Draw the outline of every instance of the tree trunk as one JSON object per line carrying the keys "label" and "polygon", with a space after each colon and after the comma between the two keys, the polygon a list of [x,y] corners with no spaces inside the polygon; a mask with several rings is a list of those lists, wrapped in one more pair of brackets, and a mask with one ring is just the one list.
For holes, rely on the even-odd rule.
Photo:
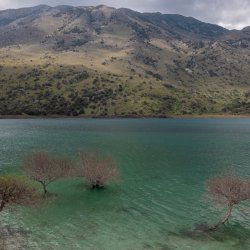
{"label": "tree trunk", "polygon": [[224,217],[220,222],[220,224],[225,224],[229,218],[232,212],[233,206],[231,203],[228,207],[228,209]]}
{"label": "tree trunk", "polygon": [[222,220],[218,221],[220,222],[218,223],[213,227],[210,229],[213,229],[211,230],[216,229],[221,225],[225,224],[229,218],[232,212],[233,206],[233,204],[229,204],[228,207],[228,209]]}
{"label": "tree trunk", "polygon": [[43,187],[44,195],[45,197],[48,192],[46,184],[44,182],[40,182],[42,185]]}
{"label": "tree trunk", "polygon": [[2,211],[5,206],[5,202],[6,201],[2,200],[0,206],[0,213]]}

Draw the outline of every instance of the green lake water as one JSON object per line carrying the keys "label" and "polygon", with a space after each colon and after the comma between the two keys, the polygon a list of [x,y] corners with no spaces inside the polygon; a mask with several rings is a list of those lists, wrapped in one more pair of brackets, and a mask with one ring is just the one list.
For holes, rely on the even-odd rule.
{"label": "green lake water", "polygon": [[35,119],[33,120],[0,120],[0,173],[15,172],[20,174],[20,167],[23,156],[28,153],[37,150],[46,150],[55,154],[76,157],[80,151],[95,151],[105,154],[110,154],[119,164],[121,179],[119,183],[108,186],[106,189],[98,191],[87,189],[81,180],[67,180],[56,182],[49,187],[50,191],[58,195],[51,202],[35,209],[20,209],[1,213],[0,218],[1,226],[8,225],[13,228],[21,228],[27,232],[23,248],[17,249],[66,250],[88,249],[95,250],[128,250],[157,249],[161,250],[184,249],[200,250],[215,249],[250,249],[250,209],[247,204],[242,204],[234,210],[229,224],[215,233],[210,234],[198,232],[193,230],[198,223],[213,223],[220,219],[225,210],[210,206],[203,201],[204,183],[208,178],[228,169],[232,169],[239,174],[250,177],[250,119],[97,119]]}

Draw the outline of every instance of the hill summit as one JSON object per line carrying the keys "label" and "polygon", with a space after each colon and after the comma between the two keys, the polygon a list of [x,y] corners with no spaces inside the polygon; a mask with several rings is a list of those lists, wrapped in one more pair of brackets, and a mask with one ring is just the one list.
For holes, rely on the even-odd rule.
{"label": "hill summit", "polygon": [[155,116],[173,114],[218,114],[225,113],[250,114],[250,32],[249,27],[239,30],[228,30],[217,25],[202,22],[194,18],[171,14],[151,13],[141,13],[125,8],[117,9],[103,5],[82,7],[64,6],[49,7],[43,4],[35,7],[0,11],[0,84],[1,88],[0,97],[0,115],[15,115],[25,114],[34,115],[67,115],[114,116]]}

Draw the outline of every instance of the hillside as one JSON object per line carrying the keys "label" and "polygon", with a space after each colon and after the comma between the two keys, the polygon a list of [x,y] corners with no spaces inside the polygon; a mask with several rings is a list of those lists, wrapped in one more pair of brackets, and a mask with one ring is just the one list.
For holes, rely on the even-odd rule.
{"label": "hillside", "polygon": [[216,25],[205,23],[190,17],[157,13],[140,13],[127,9],[116,9],[105,6],[87,7],[79,7],[63,6],[51,7],[42,5],[30,8],[0,11],[0,115],[19,115],[23,114],[36,115],[72,115],[113,116],[187,114],[250,114],[250,28],[231,31]]}

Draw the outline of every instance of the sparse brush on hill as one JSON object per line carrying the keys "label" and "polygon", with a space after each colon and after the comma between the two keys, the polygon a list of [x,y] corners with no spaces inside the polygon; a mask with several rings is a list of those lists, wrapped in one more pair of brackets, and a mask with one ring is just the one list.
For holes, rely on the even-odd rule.
{"label": "sparse brush on hill", "polygon": [[240,31],[231,31],[216,25],[204,23],[192,18],[176,15],[165,15],[158,13],[140,13],[126,9],[116,9],[101,5],[96,7],[80,7],[60,6],[56,7],[42,6],[17,10],[0,11],[0,115],[38,115],[93,116],[97,117],[118,116],[147,116],[175,114],[250,114],[250,68],[250,36],[247,28]]}

